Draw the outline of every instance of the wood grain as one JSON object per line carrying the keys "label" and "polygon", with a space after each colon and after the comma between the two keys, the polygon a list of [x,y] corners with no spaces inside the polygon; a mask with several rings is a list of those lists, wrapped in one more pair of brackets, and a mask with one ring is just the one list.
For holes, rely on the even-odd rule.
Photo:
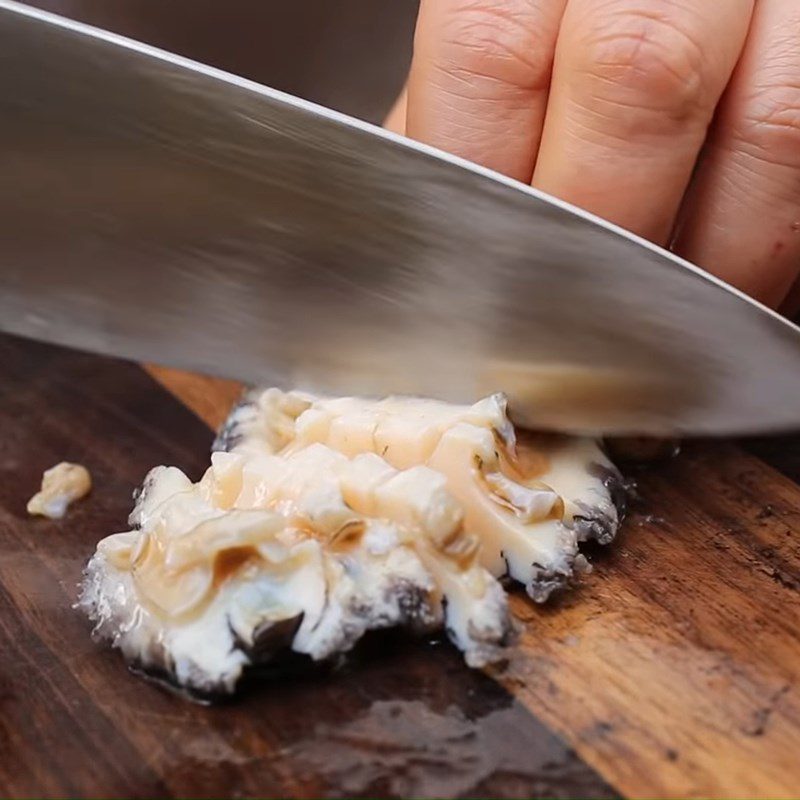
{"label": "wood grain", "polygon": [[[760,796],[796,798],[800,792],[800,488],[790,476],[800,477],[800,440],[762,441],[750,449],[776,462],[785,475],[736,444],[715,442],[689,445],[677,459],[638,473],[640,500],[614,546],[596,552],[594,573],[576,591],[547,607],[535,607],[518,594],[513,597],[514,612],[527,623],[522,643],[507,669],[493,672],[493,677],[563,737],[612,784],[629,796],[698,797]],[[175,394],[192,404],[192,379],[184,375],[177,381],[166,380]],[[228,396],[220,392],[218,408],[228,407]],[[203,403],[215,405],[206,391]]]}
{"label": "wood grain", "polygon": [[[212,431],[136,366],[0,336],[0,797],[467,797],[613,797],[611,788],[507,690],[487,676],[468,669],[450,644],[376,635],[342,664],[249,684],[239,700],[211,708],[195,705],[129,673],[117,651],[91,641],[88,623],[73,606],[82,567],[100,537],[125,528],[133,491],[152,464],[175,464],[197,479],[207,464]],[[37,487],[43,470],[63,458],[86,464],[94,476],[93,494],[73,506],[61,522],[27,517],[25,500]],[[197,396],[183,377],[174,391]],[[228,401],[225,387],[218,387],[220,407]],[[207,398],[211,383],[197,382]]]}
{"label": "wood grain", "polygon": [[619,543],[598,561],[594,577],[578,592],[544,613],[516,606],[529,620],[521,655],[501,682],[569,740],[584,757],[625,794],[632,796],[713,797],[749,796],[796,797],[800,783],[800,695],[797,684],[800,671],[800,546],[797,536],[800,493],[796,485],[733,445],[710,444],[689,448],[677,461],[641,477],[641,510],[630,519]]}

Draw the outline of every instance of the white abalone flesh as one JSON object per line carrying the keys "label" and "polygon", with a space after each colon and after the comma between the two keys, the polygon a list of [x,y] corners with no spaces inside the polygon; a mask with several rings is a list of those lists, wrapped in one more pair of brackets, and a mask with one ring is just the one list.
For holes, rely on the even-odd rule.
{"label": "white abalone flesh", "polygon": [[92,483],[90,472],[83,465],[67,462],[61,462],[43,472],[41,486],[38,492],[31,497],[27,504],[26,509],[29,514],[47,517],[51,519],[61,519],[65,514],[69,505],[87,495],[91,491]]}
{"label": "white abalone flesh", "polygon": [[518,441],[501,394],[467,407],[427,400],[328,398],[271,389],[251,391],[231,414],[215,442],[209,469],[197,484],[174,467],[157,467],[148,474],[129,520],[132,530],[102,539],[87,567],[80,603],[94,621],[96,633],[119,647],[130,662],[196,693],[231,693],[246,667],[273,659],[289,649],[319,661],[348,650],[369,630],[398,626],[421,632],[444,628],[471,667],[499,660],[514,636],[502,579],[520,583],[534,600],[542,601],[589,566],[578,545],[589,538],[608,543],[619,525],[619,474],[594,440],[541,435]]}

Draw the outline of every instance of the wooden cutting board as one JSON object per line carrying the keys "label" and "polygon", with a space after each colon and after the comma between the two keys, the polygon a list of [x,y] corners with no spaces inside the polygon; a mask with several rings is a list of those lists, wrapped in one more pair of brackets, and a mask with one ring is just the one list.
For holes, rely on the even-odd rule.
{"label": "wooden cutting board", "polygon": [[[445,641],[422,642],[389,635],[374,638],[343,663],[317,672],[248,685],[240,698],[216,707],[195,706],[129,673],[118,654],[90,640],[88,624],[73,607],[81,570],[99,537],[125,528],[133,490],[154,463],[175,464],[197,478],[206,465],[211,429],[224,415],[237,389],[229,384],[133,365],[0,336],[0,794],[7,796],[155,797],[350,796],[641,797],[798,797],[800,791],[800,442],[786,439],[740,445],[719,443],[689,445],[679,458],[637,475],[641,498],[615,544],[592,555],[595,568],[577,590],[542,608],[515,593],[512,608],[525,625],[523,639],[505,669],[469,671]],[[65,458],[87,464],[96,488],[60,522],[28,518],[24,508],[44,469]]]}

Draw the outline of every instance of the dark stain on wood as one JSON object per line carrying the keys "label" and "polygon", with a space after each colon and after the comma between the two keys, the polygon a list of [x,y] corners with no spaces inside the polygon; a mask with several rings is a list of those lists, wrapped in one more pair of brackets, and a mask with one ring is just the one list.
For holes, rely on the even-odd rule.
{"label": "dark stain on wood", "polygon": [[[158,463],[177,465],[197,479],[206,465],[211,431],[136,366],[0,336],[0,782],[3,796],[95,797],[402,796],[429,797],[612,797],[611,788],[504,688],[484,674],[466,669],[459,654],[447,643],[413,641],[397,636],[374,636],[351,657],[334,667],[249,683],[241,697],[218,706],[202,708],[129,674],[119,653],[91,641],[88,623],[73,606],[83,565],[100,537],[125,528],[133,491],[150,467]],[[59,521],[29,518],[24,503],[39,484],[42,470],[65,458],[88,466],[94,477],[94,491]]]}

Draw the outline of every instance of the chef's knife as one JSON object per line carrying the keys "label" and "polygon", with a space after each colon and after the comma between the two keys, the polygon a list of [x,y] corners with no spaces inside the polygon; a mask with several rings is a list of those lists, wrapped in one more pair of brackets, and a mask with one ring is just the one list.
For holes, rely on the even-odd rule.
{"label": "chef's knife", "polygon": [[515,416],[531,425],[581,431],[712,434],[800,428],[800,331],[792,324],[682,260],[566,204],[474,165],[249,81],[122,37],[6,0],[0,0],[0,329],[84,349],[253,381],[338,393],[411,393],[467,402],[494,390],[508,391]]}

